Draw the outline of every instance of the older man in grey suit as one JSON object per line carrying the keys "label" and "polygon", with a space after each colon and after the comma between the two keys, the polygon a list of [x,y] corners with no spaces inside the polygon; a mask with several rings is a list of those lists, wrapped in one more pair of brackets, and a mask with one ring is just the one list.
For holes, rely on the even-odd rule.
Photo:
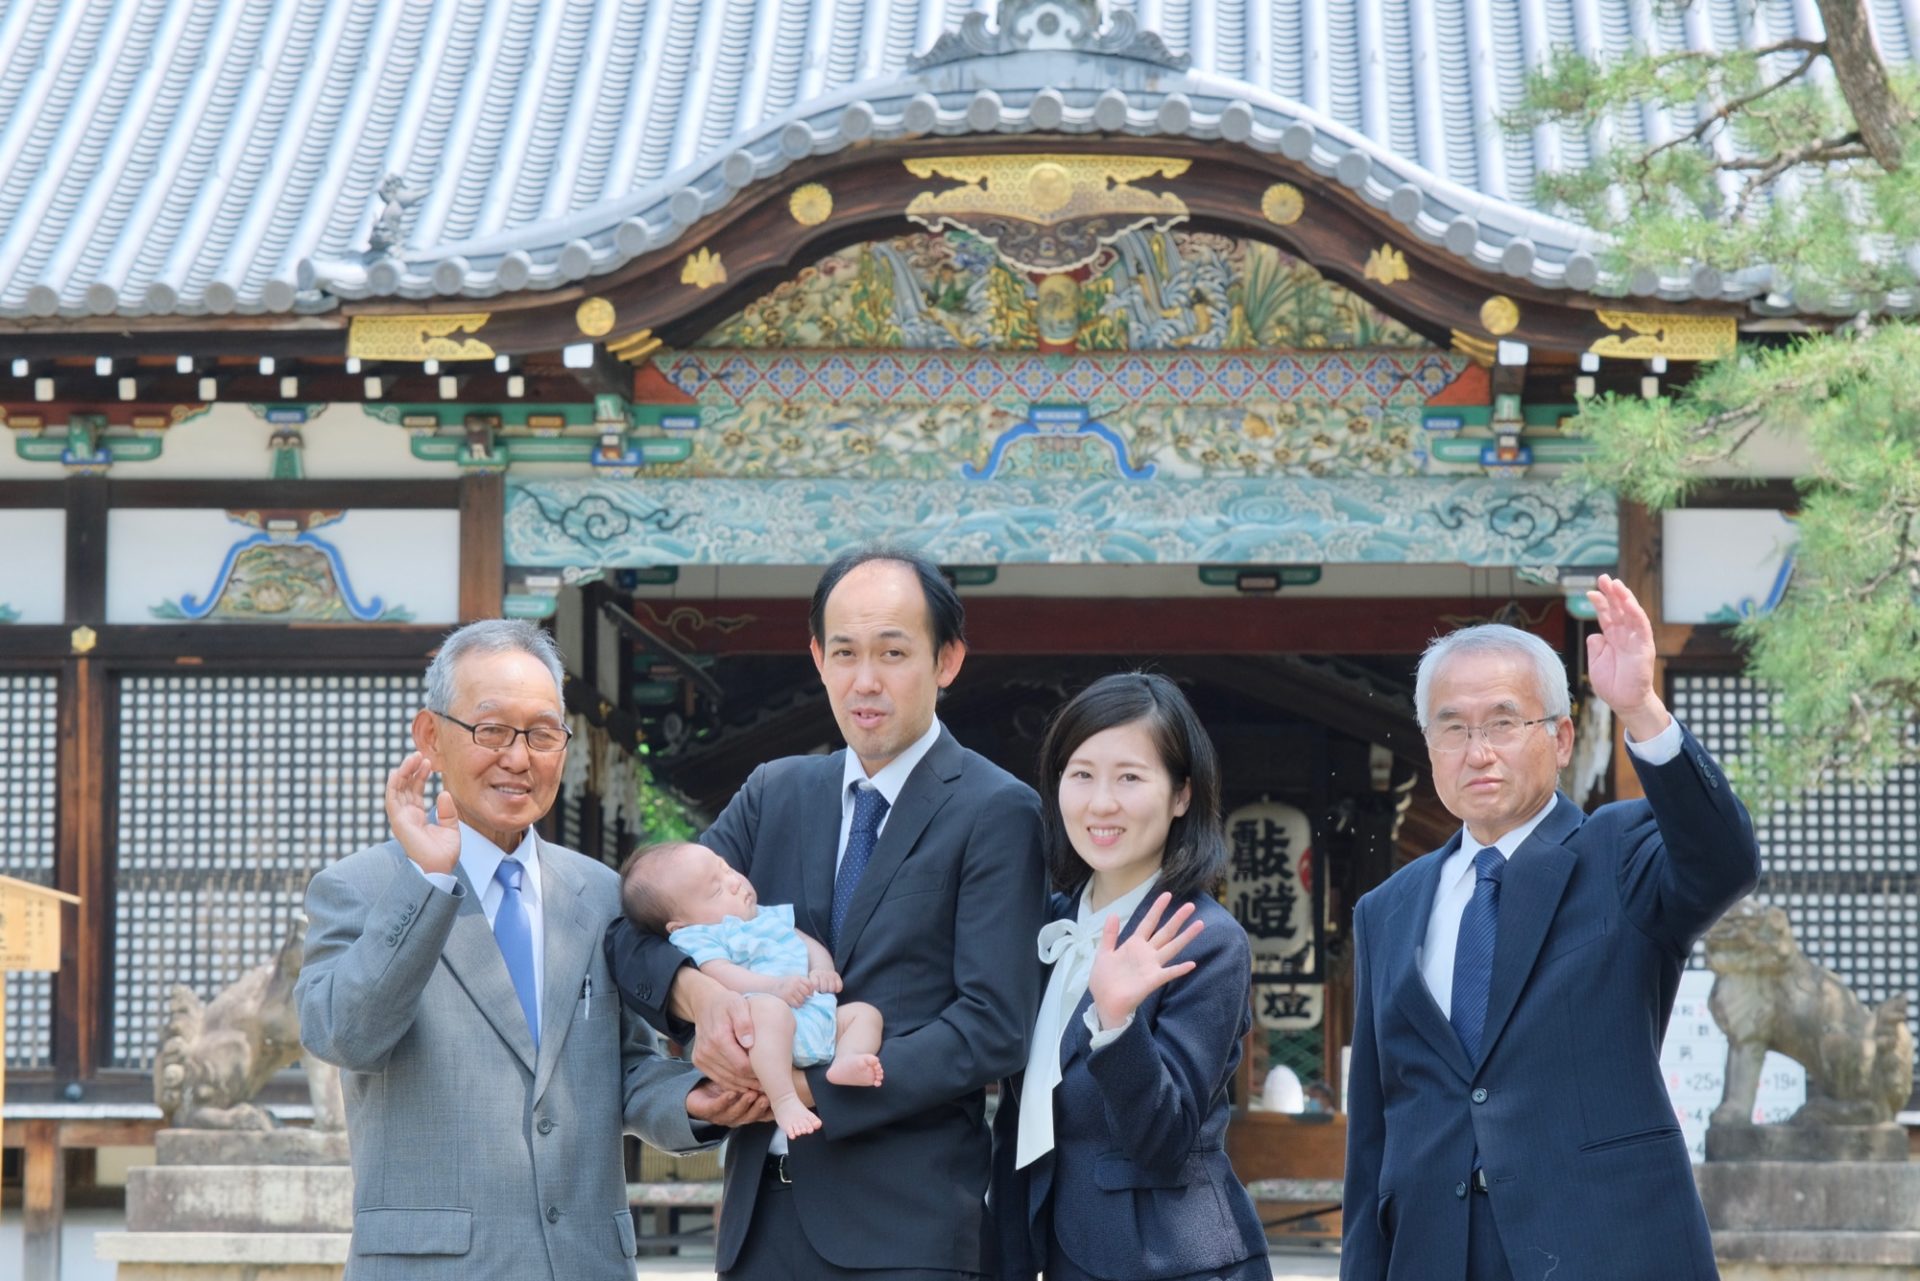
{"label": "older man in grey suit", "polygon": [[[623,1129],[669,1151],[688,1152],[721,1133],[697,1122],[729,1125],[765,1116],[763,1100],[706,1083],[697,1070],[659,1055],[651,1031],[620,1007],[599,942],[620,907],[616,874],[593,859],[538,839],[532,826],[553,804],[568,742],[561,701],[563,671],[551,638],[531,624],[496,620],[467,625],[449,637],[427,673],[427,706],[413,720],[415,751],[389,775],[385,805],[397,839],[348,856],[315,876],[306,895],[310,926],[297,994],[306,1049],[343,1069],[355,1188],[349,1281],[407,1278],[628,1281],[636,1248],[621,1159]],[[422,788],[436,769],[445,783],[430,824],[421,804]]]}

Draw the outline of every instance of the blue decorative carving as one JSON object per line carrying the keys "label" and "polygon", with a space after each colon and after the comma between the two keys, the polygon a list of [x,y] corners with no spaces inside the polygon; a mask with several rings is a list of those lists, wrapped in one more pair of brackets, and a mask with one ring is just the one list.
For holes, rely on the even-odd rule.
{"label": "blue decorative carving", "polygon": [[1563,481],[1470,477],[1227,478],[1190,481],[971,479],[916,481],[678,479],[641,481],[547,480],[509,483],[505,516],[506,561],[515,566],[612,568],[686,564],[822,564],[846,547],[884,541],[918,548],[947,564],[1034,563],[1453,563],[1480,566],[1554,565],[1611,567],[1618,556],[1617,509],[1611,497]]}
{"label": "blue decorative carving", "polygon": [[[305,547],[318,551],[327,561],[340,605],[352,620],[362,622],[401,621],[410,616],[403,610],[388,608],[379,596],[362,603],[353,590],[344,561],[337,547],[309,531],[304,531],[290,537],[266,532],[257,532],[233,544],[228,550],[209,593],[199,598],[184,593],[177,601],[167,601],[153,610],[158,617],[201,621],[213,615],[229,586],[241,557],[250,549],[266,546]],[[292,615],[285,621],[293,621],[305,615]]]}
{"label": "blue decorative carving", "polygon": [[1092,437],[1105,443],[1112,450],[1116,467],[1123,477],[1130,480],[1150,480],[1156,472],[1155,465],[1149,464],[1136,468],[1129,464],[1126,444],[1118,434],[1102,422],[1093,420],[1085,407],[1074,405],[1035,405],[1030,409],[1029,417],[1001,434],[992,444],[988,461],[979,469],[969,464],[962,464],[961,475],[970,480],[990,479],[995,476],[1010,446],[1023,438],[1038,437],[1070,438],[1075,437]]}

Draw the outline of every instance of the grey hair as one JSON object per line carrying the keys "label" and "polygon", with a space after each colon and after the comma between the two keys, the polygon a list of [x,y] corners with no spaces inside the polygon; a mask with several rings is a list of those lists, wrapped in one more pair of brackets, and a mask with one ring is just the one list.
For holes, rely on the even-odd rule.
{"label": "grey hair", "polygon": [[1522,660],[1534,666],[1539,695],[1546,715],[1556,718],[1570,716],[1571,703],[1568,679],[1562,657],[1539,636],[1505,624],[1484,624],[1459,629],[1433,640],[1420,658],[1416,674],[1415,703],[1419,727],[1426,729],[1430,720],[1429,700],[1433,678],[1445,662],[1459,655],[1499,655]]}
{"label": "grey hair", "polygon": [[455,687],[455,669],[463,658],[476,654],[487,655],[522,652],[538,658],[554,678],[557,698],[564,700],[564,666],[555,641],[549,633],[532,622],[521,619],[486,619],[467,624],[449,634],[425,674],[427,708],[445,715],[450,709]]}

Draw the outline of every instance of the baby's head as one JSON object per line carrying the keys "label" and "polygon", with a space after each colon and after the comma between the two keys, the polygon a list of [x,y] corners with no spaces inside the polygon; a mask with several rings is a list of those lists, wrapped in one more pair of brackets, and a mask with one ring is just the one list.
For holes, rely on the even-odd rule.
{"label": "baby's head", "polygon": [[664,937],[682,926],[721,923],[728,915],[750,920],[757,915],[757,897],[749,881],[709,848],[690,842],[662,842],[638,847],[620,868],[622,906],[626,916],[638,928]]}

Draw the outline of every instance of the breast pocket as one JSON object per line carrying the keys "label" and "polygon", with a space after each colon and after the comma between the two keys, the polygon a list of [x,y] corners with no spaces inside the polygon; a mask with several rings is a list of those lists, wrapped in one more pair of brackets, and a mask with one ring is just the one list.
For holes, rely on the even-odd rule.
{"label": "breast pocket", "polygon": [[884,897],[888,900],[895,900],[911,896],[944,892],[952,883],[952,869],[944,864],[932,864],[926,867],[915,867],[910,863],[898,872],[889,883]]}
{"label": "breast pocket", "polygon": [[1612,935],[1613,923],[1610,918],[1602,917],[1581,922],[1563,929],[1548,939],[1542,950],[1539,964],[1544,965],[1582,951],[1608,939]]}

